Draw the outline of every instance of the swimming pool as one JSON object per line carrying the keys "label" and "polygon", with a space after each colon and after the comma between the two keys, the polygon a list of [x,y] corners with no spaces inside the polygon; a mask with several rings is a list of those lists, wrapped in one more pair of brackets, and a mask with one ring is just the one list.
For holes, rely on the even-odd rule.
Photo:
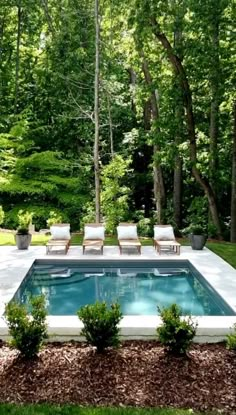
{"label": "swimming pool", "polygon": [[48,314],[58,316],[73,316],[80,307],[86,304],[91,304],[97,301],[106,301],[108,304],[117,301],[121,304],[121,308],[124,315],[157,315],[157,305],[161,307],[176,303],[180,305],[184,315],[192,314],[198,316],[235,316],[234,312],[206,281],[188,260],[181,261],[167,260],[145,261],[141,260],[137,261],[112,260],[87,261],[36,260],[27,274],[13,298],[21,303],[27,303],[30,294],[36,295],[45,294]]}

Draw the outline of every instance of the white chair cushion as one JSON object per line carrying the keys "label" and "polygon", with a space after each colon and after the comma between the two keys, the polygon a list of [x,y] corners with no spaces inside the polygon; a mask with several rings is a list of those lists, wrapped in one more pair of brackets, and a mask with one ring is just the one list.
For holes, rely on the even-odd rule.
{"label": "white chair cushion", "polygon": [[63,226],[61,227],[59,226],[54,225],[50,227],[50,231],[52,236],[52,239],[59,240],[66,240],[70,239],[70,226]]}
{"label": "white chair cushion", "polygon": [[154,227],[154,239],[162,241],[160,240],[166,241],[164,240],[170,241],[175,240],[175,238],[172,226],[167,226],[169,227]]}
{"label": "white chair cushion", "polygon": [[105,238],[105,230],[103,226],[93,227],[85,226],[84,231],[84,239],[87,240],[104,240]]}
{"label": "white chair cushion", "polygon": [[137,231],[137,227],[136,225],[124,226],[121,225],[117,227],[118,239],[138,239]]}

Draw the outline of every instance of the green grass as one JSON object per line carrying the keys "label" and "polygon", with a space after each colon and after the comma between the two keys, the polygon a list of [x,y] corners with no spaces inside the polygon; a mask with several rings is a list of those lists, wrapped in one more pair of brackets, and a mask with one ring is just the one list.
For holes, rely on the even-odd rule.
{"label": "green grass", "polygon": [[201,414],[198,412],[194,412],[191,410],[167,409],[157,409],[153,408],[151,409],[129,408],[87,408],[81,407],[74,405],[64,405],[60,406],[52,405],[22,405],[4,404],[0,404],[0,415],[67,415],[176,415]]}
{"label": "green grass", "polygon": [[208,242],[207,245],[208,248],[221,257],[227,262],[235,268],[236,268],[236,245],[235,243],[223,242]]}

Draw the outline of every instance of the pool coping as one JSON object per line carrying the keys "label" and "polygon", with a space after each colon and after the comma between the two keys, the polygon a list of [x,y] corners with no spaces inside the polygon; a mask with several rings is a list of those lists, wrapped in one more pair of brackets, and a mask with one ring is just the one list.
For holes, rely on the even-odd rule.
{"label": "pool coping", "polygon": [[[118,247],[104,247],[104,256],[98,255],[96,251],[83,256],[81,246],[76,247],[71,247],[67,255],[54,255],[46,256],[45,251],[45,247],[30,247],[29,251],[19,251],[14,247],[1,247],[0,270],[0,315],[3,315],[5,304],[12,298],[35,259],[47,261],[51,259],[68,260],[78,260],[85,262],[92,259],[97,261],[104,260],[114,260],[121,259],[127,261],[151,261],[173,259],[176,261],[181,260],[189,260],[192,265],[203,275],[206,280],[236,313],[236,270],[221,258],[205,247],[203,251],[192,251],[190,247],[181,247],[181,255],[165,253],[160,256],[156,253],[152,247],[142,247],[142,255],[130,254],[125,254],[121,256],[118,251]],[[236,322],[236,316],[202,316],[193,318],[198,322],[197,334],[195,340],[199,342],[215,342],[223,340]],[[127,339],[149,339],[156,336],[156,328],[160,325],[161,321],[160,316],[124,316],[120,324],[121,333],[121,337]],[[67,340],[82,340],[80,333],[82,324],[76,316],[48,316],[48,331],[50,336],[50,340],[62,341]],[[8,339],[8,333],[7,326],[2,316],[0,319],[0,339]],[[222,275],[225,277],[222,282]]]}

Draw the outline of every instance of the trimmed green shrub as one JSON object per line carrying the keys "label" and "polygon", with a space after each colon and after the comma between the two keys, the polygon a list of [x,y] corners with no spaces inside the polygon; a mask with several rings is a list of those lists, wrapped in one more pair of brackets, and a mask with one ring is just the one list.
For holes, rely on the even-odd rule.
{"label": "trimmed green shrub", "polygon": [[29,315],[25,306],[14,302],[11,302],[6,305],[5,312],[5,318],[8,325],[10,335],[12,336],[11,344],[18,349],[23,357],[29,359],[33,358],[36,356],[47,337],[47,331],[46,318],[47,314],[45,306],[45,300],[44,296],[30,297],[31,315]]}
{"label": "trimmed green shrub", "polygon": [[193,322],[190,315],[187,319],[181,318],[181,308],[176,304],[172,304],[171,306],[163,309],[158,308],[161,318],[163,322],[162,326],[157,328],[157,332],[159,340],[164,346],[168,352],[178,355],[185,355],[187,351],[191,345],[194,337],[196,333],[197,324]]}
{"label": "trimmed green shrub", "polygon": [[235,350],[236,352],[236,323],[233,328],[234,330],[235,331],[228,335],[227,334],[227,339],[226,344],[228,349],[233,350]]}
{"label": "trimmed green shrub", "polygon": [[105,348],[110,347],[118,347],[120,343],[119,336],[119,329],[117,326],[121,319],[122,318],[122,314],[120,310],[120,305],[117,303],[110,305],[110,310],[105,302],[97,302],[92,305],[87,305],[78,310],[77,314],[83,323],[84,327],[81,332],[81,333],[86,339],[88,343],[96,347],[98,353],[104,352]]}

